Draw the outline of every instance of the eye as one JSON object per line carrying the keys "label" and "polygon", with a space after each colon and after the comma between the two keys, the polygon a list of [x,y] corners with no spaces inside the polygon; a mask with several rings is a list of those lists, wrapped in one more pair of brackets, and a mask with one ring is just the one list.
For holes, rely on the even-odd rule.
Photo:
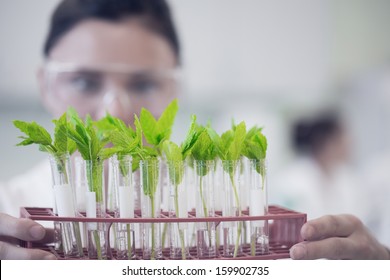
{"label": "eye", "polygon": [[138,94],[150,94],[155,92],[159,90],[161,86],[160,87],[160,83],[157,79],[150,77],[146,77],[142,76],[144,77],[136,77],[129,81],[128,86],[128,90],[133,93]]}
{"label": "eye", "polygon": [[69,79],[69,85],[71,89],[75,92],[79,94],[85,94],[89,95],[98,94],[100,90],[102,85],[102,81],[101,80],[98,76],[94,75],[79,73],[81,74],[76,74]]}

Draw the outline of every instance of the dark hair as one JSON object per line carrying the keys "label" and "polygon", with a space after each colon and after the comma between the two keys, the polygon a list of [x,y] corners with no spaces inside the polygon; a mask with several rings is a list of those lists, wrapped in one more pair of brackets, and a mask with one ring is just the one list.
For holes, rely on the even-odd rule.
{"label": "dark hair", "polygon": [[321,151],[330,138],[338,134],[341,130],[341,125],[338,116],[330,114],[327,114],[313,119],[303,119],[299,121],[294,125],[293,130],[293,144],[296,151],[302,153],[310,153],[314,154]]}
{"label": "dark hair", "polygon": [[63,0],[56,8],[51,18],[50,27],[44,46],[44,55],[46,58],[59,39],[76,25],[82,21],[88,19],[100,19],[110,21],[119,21],[127,17],[139,17],[145,25],[149,29],[164,37],[169,43],[173,50],[178,62],[180,61],[180,45],[169,7],[165,0]]}

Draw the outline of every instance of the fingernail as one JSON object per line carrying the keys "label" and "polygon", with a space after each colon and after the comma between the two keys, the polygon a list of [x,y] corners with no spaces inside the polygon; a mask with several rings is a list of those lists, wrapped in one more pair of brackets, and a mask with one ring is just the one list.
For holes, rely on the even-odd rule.
{"label": "fingernail", "polygon": [[304,246],[302,245],[294,245],[290,250],[290,255],[292,259],[299,260],[304,258],[306,254],[306,250]]}
{"label": "fingernail", "polygon": [[52,254],[48,254],[42,259],[47,260],[56,260],[57,258]]}
{"label": "fingernail", "polygon": [[312,225],[307,225],[301,229],[303,229],[301,233],[301,234],[305,241],[306,240],[311,239],[315,232],[315,230]]}
{"label": "fingernail", "polygon": [[42,239],[45,235],[45,230],[42,226],[36,225],[35,225],[31,227],[29,231],[31,237],[33,237],[35,239]]}

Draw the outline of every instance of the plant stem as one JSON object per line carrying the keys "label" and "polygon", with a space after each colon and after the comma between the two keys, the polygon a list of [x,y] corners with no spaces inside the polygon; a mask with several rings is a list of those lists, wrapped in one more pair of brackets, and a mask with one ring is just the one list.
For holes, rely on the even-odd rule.
{"label": "plant stem", "polygon": [[[102,205],[98,205],[103,202],[103,185],[102,178],[103,166],[101,162],[97,160],[86,160],[87,181],[88,180],[89,191],[95,192],[96,198],[97,207],[96,211],[99,212],[96,216],[100,217],[105,209],[101,209]],[[97,255],[98,259],[102,259],[102,252],[101,248],[100,239],[98,233],[99,230],[93,230],[93,237],[95,241],[96,251],[97,249]]]}
{"label": "plant stem", "polygon": [[243,240],[242,239],[243,244],[246,244],[247,242],[247,231],[248,231],[247,227],[247,223],[243,221],[242,222],[242,226]]}
{"label": "plant stem", "polygon": [[[261,188],[263,192],[264,191],[265,185],[265,170],[264,166],[261,166],[261,162],[260,160],[256,160],[254,164],[255,164],[254,168],[260,175],[261,173],[262,184]],[[251,237],[251,255],[254,256],[256,255],[256,241],[258,234],[258,228],[256,228],[254,233]]]}
{"label": "plant stem", "polygon": [[130,224],[126,224],[127,234],[127,242],[128,256],[129,261],[132,257],[132,244],[131,233],[131,229]]}
{"label": "plant stem", "polygon": [[256,229],[255,232],[251,237],[251,255],[254,256],[256,255],[256,241],[255,243],[256,239],[257,231]]}
{"label": "plant stem", "polygon": [[[237,189],[235,184],[234,175],[234,169],[233,172],[229,172],[229,174],[233,189],[236,202],[236,205],[238,209],[238,216],[241,216],[241,210],[240,201]],[[242,222],[240,221],[238,221],[237,237],[236,238],[235,247],[233,257],[235,258],[237,255],[239,246],[239,242],[241,237],[242,226]]]}
{"label": "plant stem", "polygon": [[83,251],[81,237],[80,229],[79,224],[78,222],[73,222],[73,229],[76,240],[76,244],[78,252],[80,257],[83,257],[84,254]]}
{"label": "plant stem", "polygon": [[[183,260],[186,259],[186,254],[184,238],[184,234],[182,229],[180,229],[180,223],[177,223],[178,231],[179,231],[179,235],[181,243],[182,258]],[[175,197],[174,195],[175,208],[176,218],[179,218],[179,210],[178,193],[178,185],[175,185]]]}
{"label": "plant stem", "polygon": [[166,247],[165,246],[166,236],[168,228],[168,224],[166,223],[165,222],[163,229],[162,236],[161,240],[162,238],[162,248]]}
{"label": "plant stem", "polygon": [[93,235],[95,242],[95,244],[97,252],[97,257],[98,259],[102,259],[102,254],[100,240],[98,233],[98,230],[93,230]]}
{"label": "plant stem", "polygon": [[61,174],[62,175],[60,178],[61,184],[69,184],[67,171],[66,168],[66,158],[62,158],[64,157],[61,155],[57,156],[54,157],[56,157],[57,165],[57,169],[60,175]]}
{"label": "plant stem", "polygon": [[[203,207],[203,208],[204,215],[207,219],[208,215],[207,207],[205,199],[203,195],[203,181],[201,177],[200,178],[200,186],[199,184],[200,190],[200,195]],[[207,228],[209,239],[209,246],[211,246],[212,240],[211,235],[209,222],[206,222]]]}
{"label": "plant stem", "polygon": [[220,225],[216,226],[216,248],[219,248],[220,246],[220,239],[218,231],[219,233],[219,227],[218,229],[219,226]]}
{"label": "plant stem", "polygon": [[182,255],[182,259],[185,260],[186,258],[186,252],[184,240],[184,233],[182,229],[179,229],[179,234],[181,242]]}
{"label": "plant stem", "polygon": [[[130,187],[131,181],[130,174],[131,168],[129,165],[130,161],[126,160],[123,156],[123,158],[121,158],[119,162],[120,172],[124,181],[124,186]],[[127,240],[127,252],[129,261],[132,257],[132,247],[131,230],[131,226],[130,224],[126,224]]]}
{"label": "plant stem", "polygon": [[[151,259],[154,260],[155,258],[155,224],[153,223],[151,224],[152,236],[151,253]],[[155,215],[154,214],[155,209],[154,200],[154,195],[151,194],[150,196],[151,204],[151,215],[153,219]]]}
{"label": "plant stem", "polygon": [[[67,171],[67,163],[68,157],[63,154],[59,155],[54,155],[56,162],[57,169],[60,176],[60,184],[67,184],[70,188],[69,182],[70,184],[69,179]],[[83,255],[83,250],[82,246],[80,230],[78,222],[72,222],[72,228],[74,236],[75,236],[77,249],[79,256],[82,257]],[[64,230],[64,234],[69,235],[71,236],[71,232],[65,231]],[[69,249],[70,247],[73,252],[73,243],[72,245],[71,243]],[[69,236],[64,237],[68,239]]]}

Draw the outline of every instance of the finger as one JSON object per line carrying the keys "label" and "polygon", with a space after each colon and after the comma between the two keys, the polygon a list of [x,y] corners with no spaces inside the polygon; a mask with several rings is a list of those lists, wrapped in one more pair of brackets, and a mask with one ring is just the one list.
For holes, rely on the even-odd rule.
{"label": "finger", "polygon": [[[55,236],[54,229],[45,228],[45,234],[43,238],[34,242],[39,243],[46,244],[53,243],[55,239]],[[16,245],[20,244],[21,239],[15,238],[16,237],[4,236],[0,236],[0,241]]]}
{"label": "finger", "polygon": [[27,249],[19,247],[14,246],[10,244],[3,242],[0,241],[0,259],[17,260],[25,259],[38,260],[54,260],[56,259],[55,255],[45,251],[37,249]]}
{"label": "finger", "polygon": [[0,241],[16,245],[20,244],[20,239],[14,238],[15,237],[4,236],[0,236]]}
{"label": "finger", "polygon": [[290,255],[292,259],[300,260],[317,259],[323,258],[330,259],[350,259],[355,257],[356,246],[354,246],[353,242],[346,238],[338,238],[330,238],[318,241],[302,242],[295,245],[290,249]]}
{"label": "finger", "polygon": [[45,228],[45,234],[43,238],[37,241],[39,243],[46,244],[54,242],[55,238],[55,234],[54,229],[49,228]]}
{"label": "finger", "polygon": [[359,219],[351,215],[328,215],[309,221],[301,227],[301,235],[304,240],[310,240],[308,241],[316,240],[320,240],[325,238],[334,237],[346,237],[350,235],[360,227],[361,223]]}
{"label": "finger", "polygon": [[46,232],[43,226],[29,219],[21,219],[13,217],[3,213],[0,213],[0,236],[6,236],[18,238],[27,241],[35,241],[40,240],[45,237]]}

